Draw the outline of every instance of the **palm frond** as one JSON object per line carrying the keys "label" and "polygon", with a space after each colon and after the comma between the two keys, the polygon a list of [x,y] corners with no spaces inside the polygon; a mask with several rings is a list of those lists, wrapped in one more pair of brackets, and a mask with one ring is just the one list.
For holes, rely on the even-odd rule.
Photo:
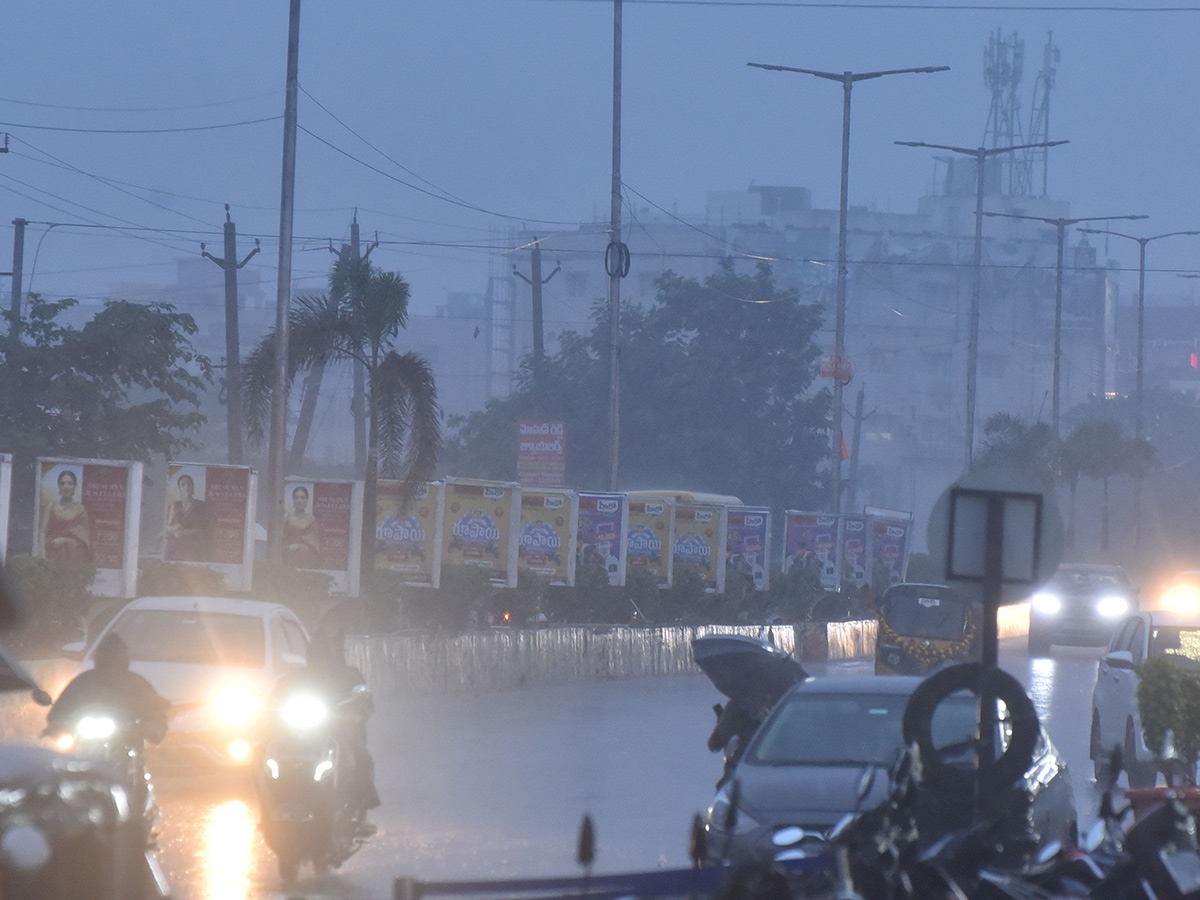
{"label": "palm frond", "polygon": [[380,459],[385,476],[402,478],[408,487],[432,477],[442,443],[441,416],[433,374],[428,362],[418,354],[389,352],[373,374],[373,392],[378,401],[377,414]]}
{"label": "palm frond", "polygon": [[274,385],[275,371],[275,333],[272,331],[262,338],[259,343],[243,362],[242,381],[243,414],[248,438],[254,445],[261,445],[265,437],[265,430],[270,418],[271,399]]}

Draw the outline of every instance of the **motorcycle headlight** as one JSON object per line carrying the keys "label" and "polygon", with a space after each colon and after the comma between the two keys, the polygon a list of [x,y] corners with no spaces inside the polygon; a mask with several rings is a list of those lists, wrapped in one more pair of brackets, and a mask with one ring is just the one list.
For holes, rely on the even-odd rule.
{"label": "motorcycle headlight", "polygon": [[102,741],[111,738],[115,733],[117,729],[115,720],[111,716],[88,715],[80,717],[75,728],[75,733],[81,740],[95,740]]}
{"label": "motorcycle headlight", "polygon": [[1031,603],[1034,609],[1038,612],[1045,615],[1055,615],[1060,612],[1062,605],[1061,598],[1056,594],[1048,592],[1037,592],[1031,599]]}
{"label": "motorcycle headlight", "polygon": [[1105,618],[1115,618],[1123,615],[1129,610],[1129,603],[1125,597],[1118,595],[1109,595],[1099,599],[1096,605],[1097,614]]}
{"label": "motorcycle headlight", "polygon": [[320,698],[310,694],[296,694],[287,698],[282,705],[280,711],[282,720],[288,728],[300,731],[310,730],[318,727],[324,723],[328,717],[329,711],[326,705]]}
{"label": "motorcycle headlight", "polygon": [[259,696],[246,685],[227,685],[220,690],[213,699],[212,708],[217,718],[227,726],[243,726],[253,721],[261,712],[261,702]]}

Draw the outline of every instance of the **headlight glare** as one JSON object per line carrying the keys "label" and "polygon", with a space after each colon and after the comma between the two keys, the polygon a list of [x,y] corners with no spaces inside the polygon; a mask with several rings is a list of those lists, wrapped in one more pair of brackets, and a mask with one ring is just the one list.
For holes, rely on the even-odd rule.
{"label": "headlight glare", "polygon": [[86,740],[106,740],[112,737],[116,731],[116,723],[114,719],[108,716],[82,716],[77,722],[75,731],[79,738]]}
{"label": "headlight glare", "polygon": [[215,715],[223,724],[231,726],[241,726],[252,722],[259,714],[261,707],[260,699],[248,686],[240,685],[227,685],[220,689],[214,698],[212,706]]}
{"label": "headlight glare", "polygon": [[1055,615],[1060,612],[1062,605],[1061,599],[1058,595],[1048,592],[1038,592],[1032,596],[1031,602],[1034,609],[1038,612],[1047,615]]}
{"label": "headlight glare", "polygon": [[317,696],[310,694],[296,694],[287,698],[282,705],[280,712],[284,724],[291,729],[303,731],[316,728],[323,724],[328,716],[328,709],[323,701]]}
{"label": "headlight glare", "polygon": [[1110,595],[1099,598],[1096,607],[1097,614],[1105,618],[1115,618],[1123,615],[1129,610],[1129,603],[1125,597],[1117,595]]}
{"label": "headlight glare", "polygon": [[1200,595],[1195,588],[1188,586],[1176,586],[1167,590],[1163,598],[1163,605],[1167,610],[1187,614],[1194,614],[1200,610]]}

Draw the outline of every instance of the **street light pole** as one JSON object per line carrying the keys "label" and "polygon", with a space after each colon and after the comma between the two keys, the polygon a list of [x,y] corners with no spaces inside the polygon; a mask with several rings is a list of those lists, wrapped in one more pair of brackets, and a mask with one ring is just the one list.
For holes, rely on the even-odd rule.
{"label": "street light pole", "polygon": [[969,469],[972,464],[976,399],[982,260],[982,225],[984,190],[984,162],[986,157],[1023,149],[1046,148],[1069,143],[1065,140],[1015,145],[996,148],[969,148],[920,142],[895,141],[897,145],[945,150],[975,157],[977,174],[973,274],[968,346],[965,448],[965,468]]}
{"label": "street light pole", "polygon": [[831,445],[831,512],[841,512],[841,465],[843,405],[843,383],[841,376],[844,358],[845,303],[847,268],[846,257],[851,90],[855,82],[899,74],[925,74],[950,70],[948,66],[924,67],[857,73],[850,72],[836,73],[809,69],[748,62],[749,66],[768,70],[801,73],[841,83],[843,88],[843,112],[836,303],[833,402],[833,415]]}
{"label": "street light pole", "polygon": [[[1200,235],[1200,231],[1177,231],[1142,237],[1111,231],[1097,229],[1081,228],[1081,232],[1116,236],[1135,241],[1139,246],[1139,269],[1137,315],[1135,394],[1135,437],[1140,440],[1143,436],[1143,390],[1144,368],[1144,327],[1146,247],[1148,243],[1167,237],[1188,235],[1193,236]],[[1141,506],[1142,480],[1139,476],[1135,481],[1135,518],[1134,537],[1135,549],[1140,549],[1141,541]]]}
{"label": "street light pole", "polygon": [[1066,227],[1084,222],[1146,219],[1147,215],[1134,215],[1095,217],[1057,218],[1032,216],[1009,213],[983,212],[986,216],[1038,221],[1056,226],[1057,233],[1056,276],[1052,390],[1052,432],[1055,439],[1060,436],[1059,424],[1060,416],[1060,376],[1061,354],[1062,307],[1064,237]]}

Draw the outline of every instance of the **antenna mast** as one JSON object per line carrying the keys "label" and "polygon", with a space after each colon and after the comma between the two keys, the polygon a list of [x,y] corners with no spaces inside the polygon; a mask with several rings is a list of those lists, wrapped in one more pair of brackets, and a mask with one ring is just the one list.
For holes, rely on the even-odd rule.
{"label": "antenna mast", "polygon": [[[1048,32],[1048,37],[1043,53],[1043,63],[1035,81],[1033,103],[1030,120],[1030,143],[1049,142],[1050,106],[1050,94],[1055,85],[1056,72],[1060,57],[1058,48],[1054,46],[1052,32]],[[1031,170],[1035,164],[1040,164],[1042,178],[1041,191],[1042,198],[1048,196],[1048,153],[1045,147],[1027,150],[1027,164]]]}

